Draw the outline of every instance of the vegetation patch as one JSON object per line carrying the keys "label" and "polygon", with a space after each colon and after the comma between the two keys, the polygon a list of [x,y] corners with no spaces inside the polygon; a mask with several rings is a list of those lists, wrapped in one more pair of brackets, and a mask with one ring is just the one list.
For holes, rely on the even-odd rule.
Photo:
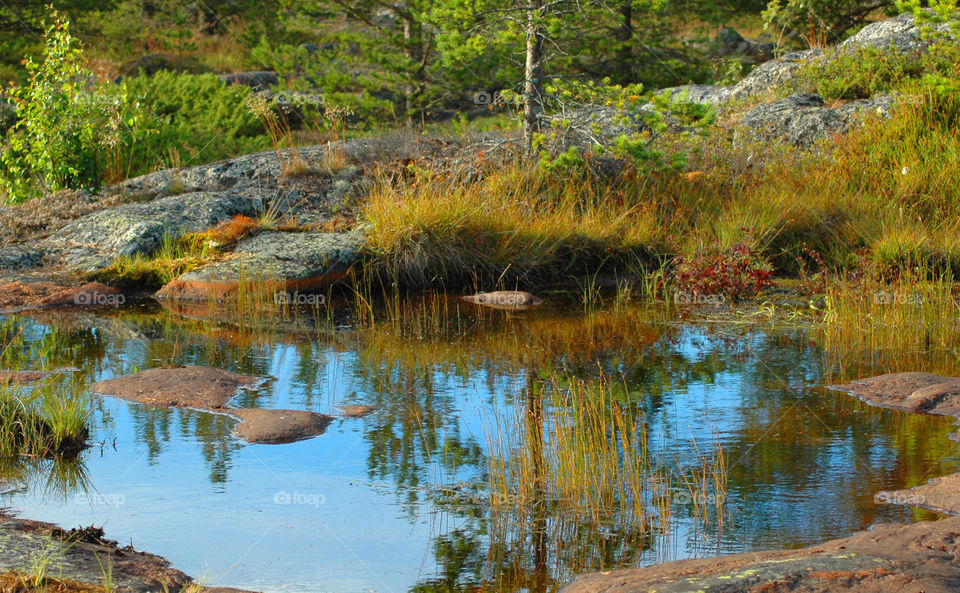
{"label": "vegetation patch", "polygon": [[91,412],[91,402],[80,388],[74,388],[68,392],[54,384],[41,384],[29,390],[11,386],[0,386],[0,457],[28,456],[38,457],[74,456],[85,447],[88,434],[87,421]]}

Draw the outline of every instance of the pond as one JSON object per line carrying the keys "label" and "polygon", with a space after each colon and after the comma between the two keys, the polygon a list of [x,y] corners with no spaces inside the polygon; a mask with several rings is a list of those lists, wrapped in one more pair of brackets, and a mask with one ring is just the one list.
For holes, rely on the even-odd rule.
{"label": "pond", "polygon": [[[239,394],[238,406],[309,410],[337,416],[345,404],[376,405],[377,411],[361,418],[338,417],[320,437],[286,445],[249,445],[232,437],[233,419],[200,411],[159,409],[95,395],[90,447],[75,465],[5,463],[2,476],[20,487],[0,500],[24,517],[73,526],[102,525],[108,537],[169,559],[176,568],[214,584],[264,591],[343,592],[467,591],[555,591],[576,573],[700,556],[804,546],[857,532],[879,522],[906,522],[936,517],[927,512],[873,503],[876,490],[906,488],[960,469],[952,420],[875,409],[823,386],[838,378],[823,350],[805,330],[705,322],[654,305],[620,304],[590,308],[569,301],[522,312],[492,311],[436,296],[394,303],[395,311],[376,323],[338,314],[282,311],[253,317],[167,309],[150,300],[103,312],[49,312],[4,318],[5,368],[74,368],[66,380],[88,383],[169,364],[201,364],[270,379],[261,388]],[[523,452],[524,442],[502,446],[505,427],[515,426],[532,394],[563,390],[558,375],[569,381],[610,381],[619,408],[629,409],[645,439],[650,468],[666,479],[646,503],[659,510],[653,529],[626,528],[602,513],[595,521],[569,520],[563,504],[534,505],[528,514],[492,504],[492,459],[502,449]],[[707,468],[713,481],[702,506],[684,480]],[[562,400],[547,398],[542,414],[566,418]]]}

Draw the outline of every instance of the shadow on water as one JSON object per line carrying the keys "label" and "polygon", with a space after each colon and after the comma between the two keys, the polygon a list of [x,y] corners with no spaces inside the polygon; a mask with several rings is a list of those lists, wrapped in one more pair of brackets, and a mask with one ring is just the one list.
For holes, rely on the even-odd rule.
{"label": "shadow on water", "polygon": [[[554,591],[575,574],[694,556],[806,545],[861,530],[877,522],[928,519],[929,513],[874,505],[872,495],[879,490],[915,485],[960,467],[949,420],[874,409],[822,387],[832,375],[824,352],[805,330],[746,327],[718,331],[710,324],[685,322],[661,306],[627,305],[588,310],[562,304],[524,312],[490,311],[434,295],[402,302],[376,322],[358,322],[345,315],[274,312],[240,318],[138,303],[121,311],[49,313],[7,318],[0,330],[2,368],[72,369],[72,380],[91,382],[170,364],[203,364],[270,379],[262,388],[240,393],[233,403],[240,407],[293,408],[337,415],[339,404],[376,405],[377,412],[362,419],[339,419],[322,437],[290,446],[249,446],[232,437],[233,419],[197,411],[162,409],[95,397],[91,447],[72,467],[13,459],[0,465],[4,480],[28,484],[31,491],[3,497],[27,515],[65,523],[106,522],[110,536],[125,541],[131,533],[186,572],[225,575],[216,583],[267,590]],[[640,495],[649,520],[642,528],[622,520],[622,507],[598,509],[586,522],[553,487],[558,438],[586,422],[575,401],[554,396],[591,398],[602,381],[608,387],[593,410],[628,412],[634,437],[644,434],[643,446],[616,450],[621,461],[642,451],[644,479],[657,481],[641,494],[611,494],[612,505]],[[499,443],[508,442],[513,459],[526,459],[524,505],[492,505],[491,474]],[[619,444],[618,432],[604,426],[595,431],[582,460]],[[691,490],[690,478],[707,479],[720,451],[723,459],[723,489]],[[277,504],[276,494],[322,492],[326,503],[311,507]],[[98,494],[123,494],[127,504],[77,505],[77,494],[90,500]],[[500,426],[521,422],[520,441],[501,441]],[[230,542],[218,553],[202,542]]]}

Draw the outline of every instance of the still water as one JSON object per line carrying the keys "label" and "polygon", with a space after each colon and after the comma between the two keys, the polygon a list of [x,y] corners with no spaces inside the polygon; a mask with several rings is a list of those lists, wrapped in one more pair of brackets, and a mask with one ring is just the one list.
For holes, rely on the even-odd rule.
{"label": "still water", "polygon": [[[50,463],[4,470],[22,489],[0,499],[23,516],[69,526],[103,525],[107,537],[168,558],[176,568],[214,584],[265,591],[360,592],[557,590],[574,573],[690,557],[807,545],[867,528],[875,523],[935,518],[925,512],[873,504],[876,490],[908,487],[960,469],[960,456],[950,420],[874,409],[822,387],[836,378],[820,348],[802,330],[728,326],[679,319],[663,309],[639,306],[600,308],[586,312],[574,305],[519,312],[491,311],[439,297],[405,304],[384,322],[363,323],[345,316],[271,314],[241,320],[165,309],[150,301],[102,313],[47,313],[5,318],[4,368],[76,368],[68,380],[89,383],[167,364],[204,364],[270,379],[262,388],[238,395],[236,406],[301,409],[336,415],[340,404],[368,404],[379,410],[363,418],[339,418],[318,438],[287,445],[249,445],[232,438],[232,419],[199,411],[157,409],[106,397],[95,397],[91,441],[77,468],[52,468]],[[724,524],[702,527],[681,495],[670,498],[669,532],[638,541],[623,537],[616,525],[574,527],[551,541],[545,558],[534,559],[526,532],[491,522],[486,488],[491,436],[499,419],[513,414],[531,380],[542,376],[547,368],[580,378],[613,377],[624,386],[623,399],[640,413],[655,463],[681,467],[699,452],[722,450],[727,470]]]}

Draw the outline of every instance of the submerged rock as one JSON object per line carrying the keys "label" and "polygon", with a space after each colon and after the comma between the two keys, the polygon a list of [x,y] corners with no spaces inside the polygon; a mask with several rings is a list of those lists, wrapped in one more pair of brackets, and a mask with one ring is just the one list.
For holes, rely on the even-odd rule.
{"label": "submerged rock", "polygon": [[153,368],[128,376],[96,382],[89,387],[93,392],[117,397],[130,401],[163,407],[180,407],[219,410],[227,407],[228,402],[236,396],[241,389],[255,387],[262,381],[258,378],[209,367],[192,365],[182,366]]}
{"label": "submerged rock", "polygon": [[264,232],[240,242],[234,251],[235,257],[208,265],[182,275],[162,288],[156,296],[160,298],[195,300],[216,299],[234,295],[244,282],[270,286],[278,293],[280,304],[298,304],[286,292],[311,291],[343,279],[353,264],[359,259],[365,236],[361,230],[347,233],[299,232]]}
{"label": "submerged rock", "polygon": [[40,309],[70,307],[98,307],[123,305],[126,297],[118,289],[96,282],[90,282],[79,285],[68,285],[47,281],[22,282],[17,281],[0,285],[0,311],[11,312]]}
{"label": "submerged rock", "polygon": [[364,405],[360,404],[349,404],[336,406],[339,409],[343,411],[342,416],[348,418],[360,418],[368,415],[378,410],[377,406]]}
{"label": "submerged rock", "polygon": [[528,309],[544,303],[543,299],[529,293],[521,291],[497,291],[495,292],[483,292],[473,295],[460,297],[465,301],[480,305],[498,309]]}

